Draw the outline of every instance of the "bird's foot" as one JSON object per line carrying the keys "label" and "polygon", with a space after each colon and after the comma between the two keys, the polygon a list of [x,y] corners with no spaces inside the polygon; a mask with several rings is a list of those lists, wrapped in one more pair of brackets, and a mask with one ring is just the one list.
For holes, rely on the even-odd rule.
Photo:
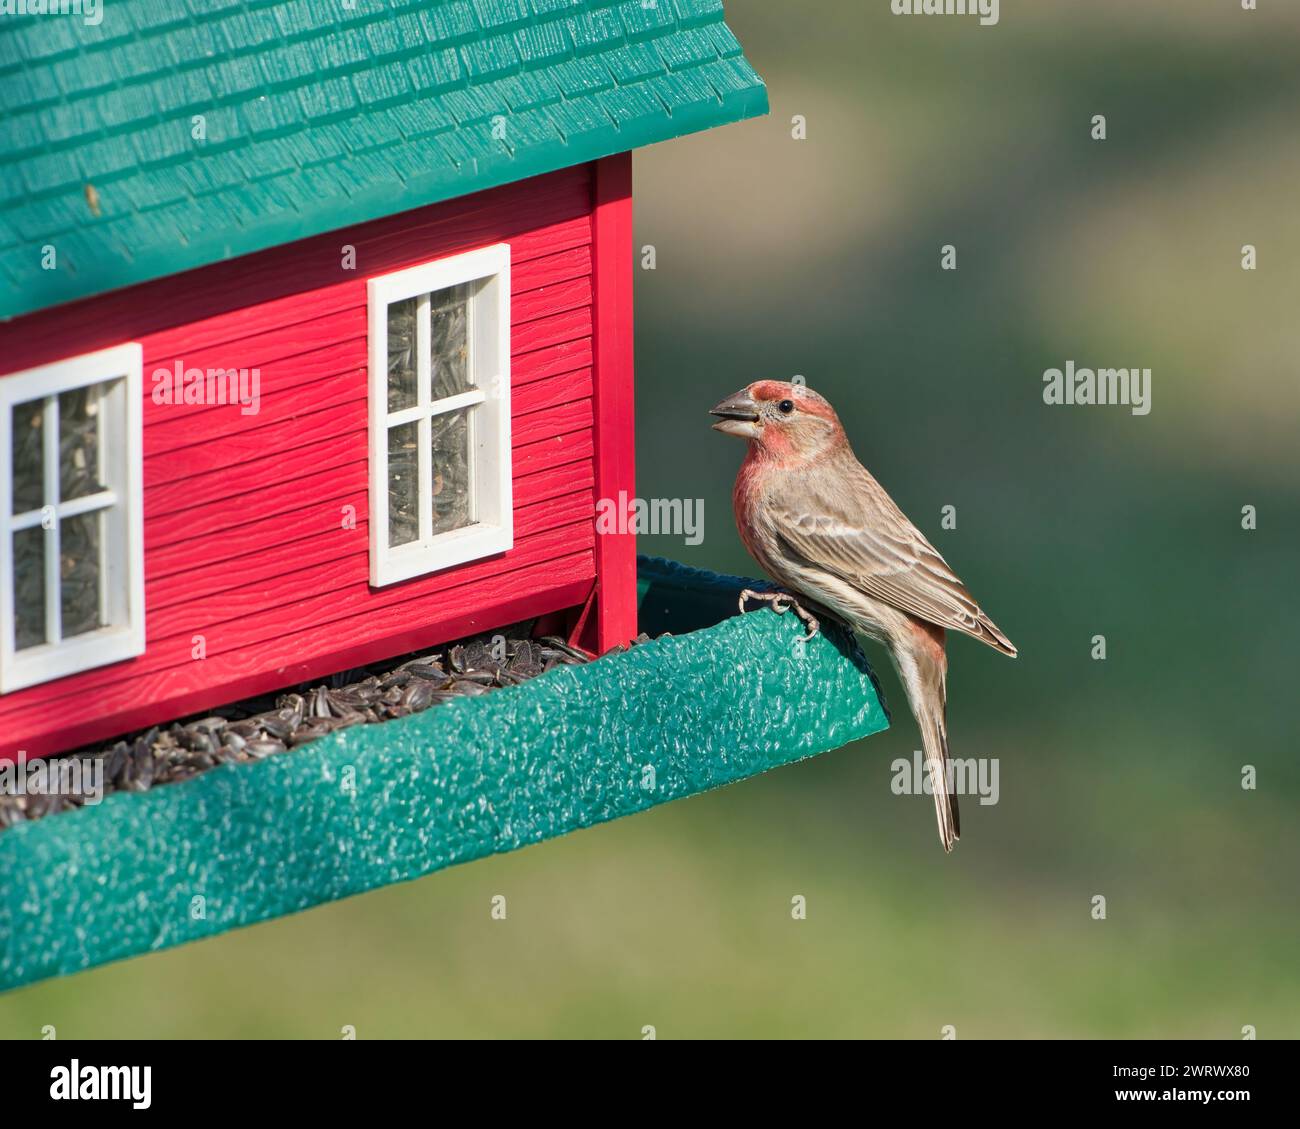
{"label": "bird's foot", "polygon": [[780,615],[792,609],[808,630],[804,641],[810,640],[819,633],[820,622],[814,615],[801,605],[793,595],[782,591],[761,591],[746,589],[739,594],[739,611],[743,614],[747,613],[746,603],[750,600],[769,602],[773,611]]}

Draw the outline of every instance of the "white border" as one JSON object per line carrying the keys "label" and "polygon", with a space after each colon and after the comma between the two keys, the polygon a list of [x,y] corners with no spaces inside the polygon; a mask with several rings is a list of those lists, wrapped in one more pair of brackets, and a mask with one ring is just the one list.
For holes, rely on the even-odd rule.
{"label": "white border", "polygon": [[[142,348],[138,343],[129,343],[0,377],[0,695],[144,654],[146,644],[144,598]],[[115,379],[122,382],[106,403],[101,439],[101,458],[105,460],[105,482],[114,497],[111,512],[121,526],[105,536],[106,567],[101,577],[112,626],[59,642],[16,651],[12,543],[12,406]],[[47,599],[58,599],[58,591],[51,593],[47,582]],[[75,512],[76,501],[62,507]],[[126,551],[114,554],[115,544]]]}
{"label": "white border", "polygon": [[[504,242],[368,280],[369,404],[369,483],[370,585],[383,586],[503,552],[513,548],[512,466],[510,388],[510,247]],[[390,419],[387,397],[387,311],[389,304],[473,281],[484,285],[471,300],[472,384],[483,393],[471,432],[471,504],[476,524],[437,535],[428,534],[422,506],[420,539],[392,549],[388,544],[388,426]],[[440,401],[444,410],[479,400],[477,391]],[[427,497],[428,458],[421,454],[421,497]],[[419,387],[419,416],[428,412],[427,388]],[[427,347],[423,328],[417,326],[421,347]]]}

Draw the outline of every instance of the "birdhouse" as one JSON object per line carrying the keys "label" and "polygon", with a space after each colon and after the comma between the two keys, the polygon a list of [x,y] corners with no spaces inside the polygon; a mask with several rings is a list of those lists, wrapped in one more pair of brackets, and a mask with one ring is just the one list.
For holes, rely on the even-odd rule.
{"label": "birdhouse", "polygon": [[[634,495],[632,150],[767,112],[766,92],[714,0],[452,0],[394,5],[115,2],[103,22],[12,17],[0,46],[5,95],[0,268],[0,760],[53,755],[520,621],[541,619],[594,655],[629,642],[643,625],[684,634],[399,721],[349,729],[275,759],[217,768],[193,780],[0,831],[0,935],[25,938],[0,964],[0,987],[186,940],[624,814],[842,743],[886,724],[865,668],[842,662],[850,643],[820,638],[789,660],[799,626],[766,614],[726,623],[739,584],[645,561],[639,586],[634,531],[596,532],[599,500]],[[180,874],[205,888],[207,914],[173,913]],[[746,703],[757,692],[803,707],[763,723]],[[263,896],[235,897],[236,871],[258,874]],[[741,644],[783,656],[747,667],[730,650]],[[94,938],[75,924],[96,907]],[[133,875],[119,897],[105,875]],[[702,680],[717,697],[695,709]]]}
{"label": "birdhouse", "polygon": [[123,3],[99,26],[32,17],[8,32],[5,201],[0,256],[0,542],[0,754],[57,752],[244,697],[533,616],[591,607],[586,643],[597,652],[635,636],[635,537],[594,535],[596,499],[633,493],[631,149],[765,112],[767,94],[713,1],[590,3],[463,0],[391,7],[218,4],[197,19],[183,6]]}

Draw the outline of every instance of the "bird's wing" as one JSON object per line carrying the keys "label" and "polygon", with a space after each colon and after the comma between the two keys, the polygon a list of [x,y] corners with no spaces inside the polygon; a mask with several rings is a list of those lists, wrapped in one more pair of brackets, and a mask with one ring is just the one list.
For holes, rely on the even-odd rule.
{"label": "bird's wing", "polygon": [[805,478],[797,492],[785,498],[778,508],[776,528],[791,550],[811,563],[830,572],[874,598],[937,625],[966,633],[1014,657],[1016,649],[983,611],[941,555],[912,524],[855,458],[850,468],[838,467],[833,490]]}

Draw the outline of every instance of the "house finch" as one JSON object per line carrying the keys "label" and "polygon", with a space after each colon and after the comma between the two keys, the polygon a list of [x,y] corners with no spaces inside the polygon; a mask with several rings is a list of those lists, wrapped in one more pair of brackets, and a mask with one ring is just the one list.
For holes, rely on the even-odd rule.
{"label": "house finch", "polygon": [[813,611],[833,615],[888,649],[920,731],[944,849],[949,852],[959,835],[958,800],[948,792],[947,769],[945,632],[950,628],[966,633],[1014,658],[1017,650],[979,606],[941,556],[858,461],[838,417],[826,399],[806,387],[778,381],[759,381],[722,401],[709,413],[720,418],[713,429],[750,441],[732,493],[738,533],[752,556],[779,585],[808,602],[804,609],[788,594],[747,592],[741,595],[742,612],[747,598],[771,599],[779,612],[795,607],[814,635],[819,625]]}

